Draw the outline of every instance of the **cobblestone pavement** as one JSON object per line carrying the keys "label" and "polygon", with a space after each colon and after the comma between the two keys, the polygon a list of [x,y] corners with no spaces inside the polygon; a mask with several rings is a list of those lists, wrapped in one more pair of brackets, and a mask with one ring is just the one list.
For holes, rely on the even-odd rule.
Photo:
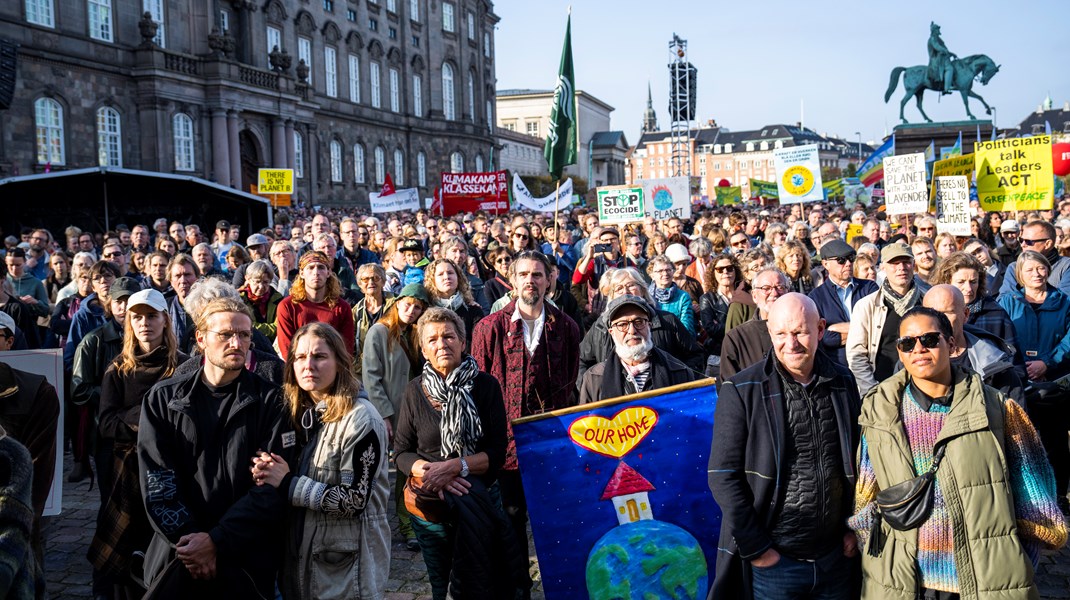
{"label": "cobblestone pavement", "polygon": [[[45,545],[45,570],[49,595],[54,600],[80,600],[91,598],[91,569],[85,554],[95,528],[96,511],[99,505],[99,495],[96,489],[89,491],[87,481],[79,484],[64,484],[63,514],[47,520],[44,527]],[[390,575],[385,600],[418,600],[430,598],[430,589],[423,560],[419,553],[407,550],[395,532]],[[1057,553],[1047,553],[1042,557],[1038,571],[1038,582],[1041,598],[1047,600],[1070,600],[1070,546]],[[533,600],[544,600],[533,548],[528,548],[534,582]],[[70,469],[69,454],[65,457],[64,474]]]}

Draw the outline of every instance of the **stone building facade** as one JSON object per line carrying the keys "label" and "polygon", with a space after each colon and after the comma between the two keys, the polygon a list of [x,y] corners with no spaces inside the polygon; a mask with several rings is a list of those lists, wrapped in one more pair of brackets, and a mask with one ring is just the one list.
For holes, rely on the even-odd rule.
{"label": "stone building facade", "polygon": [[418,187],[422,197],[429,197],[443,171],[487,169],[494,145],[495,95],[494,28],[498,20],[490,0],[13,0],[0,3],[0,38],[19,44],[15,96],[9,109],[0,112],[0,176],[103,165],[194,175],[249,192],[260,167],[293,168],[297,174],[295,199],[309,205],[367,205],[367,192],[377,191],[388,172],[398,187]]}

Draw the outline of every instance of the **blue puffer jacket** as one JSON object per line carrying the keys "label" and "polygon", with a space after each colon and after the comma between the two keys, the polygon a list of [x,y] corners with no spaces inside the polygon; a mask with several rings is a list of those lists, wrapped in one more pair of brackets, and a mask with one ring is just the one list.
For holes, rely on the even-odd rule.
{"label": "blue puffer jacket", "polygon": [[[672,292],[669,301],[664,303],[656,302],[658,309],[669,312],[678,317],[687,330],[693,335],[697,334],[694,312],[690,295],[679,287],[675,287]],[[653,297],[653,283],[650,288]]]}
{"label": "blue puffer jacket", "polygon": [[1000,295],[998,302],[1008,313],[1018,334],[1018,343],[1026,362],[1041,359],[1048,367],[1046,378],[1050,380],[1063,374],[1070,368],[1070,297],[1049,284],[1047,297],[1043,304],[1035,309],[1027,302],[1021,289],[1017,287]]}

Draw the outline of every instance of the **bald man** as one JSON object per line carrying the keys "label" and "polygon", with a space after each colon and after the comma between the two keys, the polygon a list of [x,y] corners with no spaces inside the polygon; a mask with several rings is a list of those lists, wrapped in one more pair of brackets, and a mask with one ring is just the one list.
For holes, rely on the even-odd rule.
{"label": "bald man", "polygon": [[964,298],[960,290],[952,285],[944,284],[934,286],[923,296],[923,306],[933,309],[946,315],[951,323],[955,339],[955,348],[951,355],[951,365],[979,374],[986,385],[999,389],[1003,394],[1022,405],[1024,400],[1023,379],[1013,362],[1013,352],[1002,339],[984,330],[967,324],[967,311]]}
{"label": "bald man", "polygon": [[773,347],[764,359],[728,379],[721,387],[715,413],[708,476],[709,487],[723,514],[718,556],[712,595],[714,599],[744,598],[743,582],[748,572],[755,600],[783,597],[845,599],[858,596],[852,589],[853,578],[843,576],[857,568],[857,540],[845,523],[852,511],[860,400],[852,373],[818,351],[825,326],[812,299],[797,293],[787,293],[771,304],[766,322]]}

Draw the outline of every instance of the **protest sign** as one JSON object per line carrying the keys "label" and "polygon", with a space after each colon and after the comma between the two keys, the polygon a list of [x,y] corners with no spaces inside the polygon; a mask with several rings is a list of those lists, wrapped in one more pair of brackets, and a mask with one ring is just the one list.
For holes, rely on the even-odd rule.
{"label": "protest sign", "polygon": [[935,181],[936,177],[949,176],[967,176],[969,180],[972,180],[974,169],[974,153],[964,155],[951,157],[944,160],[936,161],[933,165],[932,170],[933,184],[930,188],[930,209],[935,209],[935,194],[936,190]]}
{"label": "protest sign", "polygon": [[440,196],[442,200],[444,216],[451,216],[463,212],[474,212],[482,210],[497,214],[509,211],[508,185],[506,171],[476,173],[441,173]]}
{"label": "protest sign", "polygon": [[863,225],[861,224],[852,223],[848,225],[845,237],[848,244],[857,236],[863,235]]}
{"label": "protest sign", "polygon": [[779,196],[778,186],[775,182],[753,179],[749,179],[750,189],[750,197],[778,198]]}
{"label": "protest sign", "polygon": [[657,221],[662,221],[674,217],[688,220],[691,216],[691,198],[689,181],[687,177],[674,177],[670,178],[642,180],[638,182],[644,187],[644,197],[649,200],[646,204],[647,213]]}
{"label": "protest sign", "polygon": [[573,183],[571,178],[566,179],[558,191],[541,198],[534,198],[521,179],[519,173],[513,172],[513,195],[515,203],[520,206],[539,212],[550,212],[569,207],[572,201]]}
{"label": "protest sign", "polygon": [[[722,514],[709,493],[707,474],[716,396],[712,380],[705,380],[580,406],[513,421],[513,432],[546,598],[705,598],[712,579]],[[613,590],[631,590],[626,594],[611,594]]]}
{"label": "protest sign", "polygon": [[937,226],[938,233],[946,232],[958,236],[971,236],[970,184],[967,176],[957,175],[955,176],[942,176],[934,178],[934,184],[936,204]]}
{"label": "protest sign", "polygon": [[262,168],[258,170],[258,179],[257,192],[260,194],[293,194],[293,169],[270,169]]}
{"label": "protest sign", "polygon": [[824,196],[820,166],[818,145],[813,144],[773,150],[774,165],[777,176],[778,193],[781,204],[789,204],[823,200]]}
{"label": "protest sign", "polygon": [[55,455],[55,469],[49,494],[44,505],[43,516],[54,516],[62,513],[62,486],[64,478],[63,460],[64,436],[64,389],[65,377],[62,358],[62,350],[53,349],[51,350],[15,350],[2,352],[2,361],[11,368],[42,376],[55,388],[59,399],[59,415],[56,422]]}
{"label": "protest sign", "polygon": [[921,213],[928,212],[929,202],[927,186],[927,177],[924,153],[914,153],[886,157],[883,164],[886,214],[891,215]]}
{"label": "protest sign", "polygon": [[377,193],[369,193],[369,200],[372,213],[384,213],[402,211],[416,211],[421,207],[419,195],[419,190],[415,188],[407,188],[405,189],[398,189],[392,194],[384,196]]}
{"label": "protest sign", "polygon": [[976,182],[979,202],[985,211],[1047,210],[1053,208],[1054,188],[1051,137],[1047,135],[1019,138],[1011,138],[975,144]]}
{"label": "protest sign", "polygon": [[740,186],[720,186],[715,188],[717,203],[718,206],[730,206],[742,203],[742,190]]}
{"label": "protest sign", "polygon": [[604,225],[641,221],[646,217],[644,188],[640,186],[606,186],[597,189],[599,223]]}

